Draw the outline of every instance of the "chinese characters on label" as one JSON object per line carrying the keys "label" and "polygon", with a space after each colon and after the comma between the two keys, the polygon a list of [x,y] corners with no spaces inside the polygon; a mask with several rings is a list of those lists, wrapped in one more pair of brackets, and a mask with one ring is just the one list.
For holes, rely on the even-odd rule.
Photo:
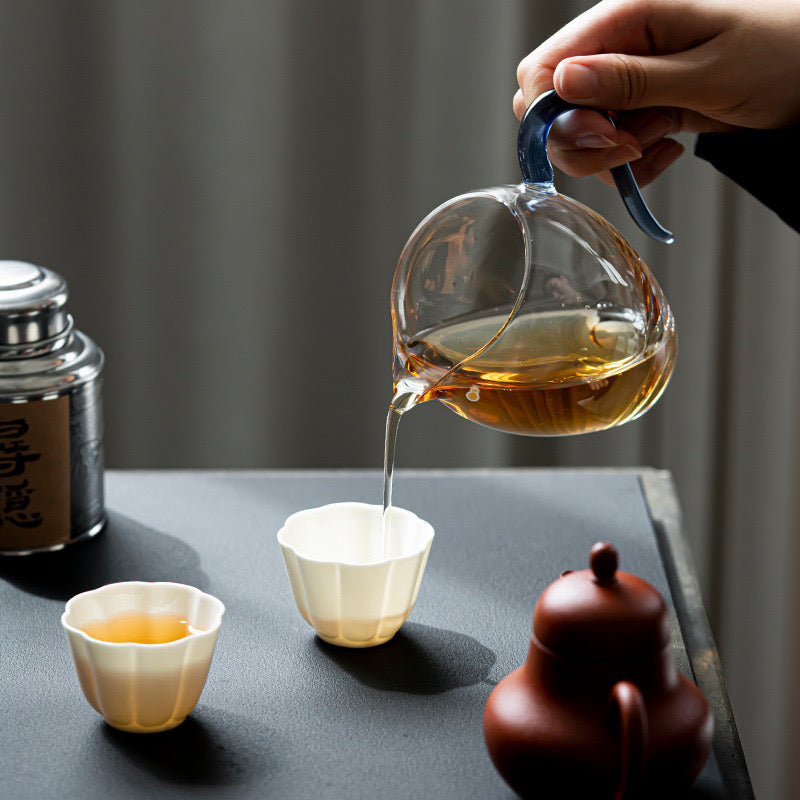
{"label": "chinese characters on label", "polygon": [[18,528],[29,529],[39,527],[43,521],[42,513],[31,508],[34,491],[25,475],[26,467],[41,458],[41,453],[33,452],[25,437],[30,428],[23,418],[0,421],[0,527],[11,525]]}
{"label": "chinese characters on label", "polygon": [[68,394],[22,402],[0,402],[0,551],[25,552],[55,547],[70,540],[71,531],[70,420],[70,398]]}

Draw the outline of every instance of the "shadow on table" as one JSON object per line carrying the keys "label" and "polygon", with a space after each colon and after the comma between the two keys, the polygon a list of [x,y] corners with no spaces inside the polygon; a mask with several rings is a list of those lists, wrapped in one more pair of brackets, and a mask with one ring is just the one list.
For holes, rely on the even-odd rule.
{"label": "shadow on table", "polygon": [[[112,747],[114,753],[124,757],[124,764],[146,772],[158,781],[176,785],[203,786],[227,786],[246,783],[261,778],[269,769],[269,739],[271,732],[266,729],[254,730],[251,722],[246,725],[234,715],[215,709],[198,709],[179,726],[171,730],[155,734],[125,733],[104,724],[98,726],[97,746]],[[125,766],[112,760],[107,766],[120,777],[124,777]],[[99,764],[95,749],[95,766]]]}
{"label": "shadow on table", "polygon": [[377,647],[366,649],[344,648],[328,644],[317,637],[313,640],[316,646],[338,666],[366,685],[381,690],[425,695],[442,693],[460,687],[473,685],[485,681],[496,660],[496,654],[471,637],[459,633],[407,622],[391,641]]}
{"label": "shadow on table", "polygon": [[71,545],[61,551],[21,557],[6,557],[0,560],[0,577],[24,591],[50,599],[66,600],[78,593],[110,583],[129,580],[172,581],[188,584],[204,590],[208,579],[201,569],[199,556],[189,545],[174,537],[147,527],[130,518],[114,512],[109,512],[107,525],[103,531],[92,539]]}

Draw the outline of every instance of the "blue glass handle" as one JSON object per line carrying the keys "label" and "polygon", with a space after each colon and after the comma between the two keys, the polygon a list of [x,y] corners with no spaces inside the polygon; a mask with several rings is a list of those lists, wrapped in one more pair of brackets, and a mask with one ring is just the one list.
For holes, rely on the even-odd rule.
{"label": "blue glass handle", "polygon": [[[585,107],[572,104],[560,98],[554,90],[550,90],[537,98],[527,109],[520,124],[518,139],[518,156],[524,182],[528,184],[553,184],[553,169],[548,157],[546,144],[549,131],[557,117],[568,111]],[[673,234],[661,226],[647,207],[629,165],[625,164],[609,170],[625,205],[636,224],[649,236],[664,243],[672,243]],[[608,112],[592,109],[603,115],[614,124]]]}

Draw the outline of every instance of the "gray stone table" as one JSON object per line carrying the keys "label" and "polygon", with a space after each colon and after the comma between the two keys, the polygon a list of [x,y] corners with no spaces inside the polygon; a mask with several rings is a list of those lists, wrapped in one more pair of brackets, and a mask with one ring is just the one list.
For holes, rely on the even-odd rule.
{"label": "gray stone table", "polygon": [[[347,499],[380,503],[382,477],[378,471],[109,472],[106,481],[108,526],[95,540],[46,556],[0,559],[0,798],[70,799],[143,798],[414,798],[507,800],[513,796],[493,768],[483,744],[481,720],[484,703],[495,683],[525,660],[534,606],[541,591],[564,570],[585,568],[589,547],[597,540],[613,541],[620,553],[621,568],[649,580],[666,598],[674,619],[673,642],[680,669],[702,687],[714,710],[717,731],[713,753],[688,800],[743,800],[752,796],[715,649],[680,530],[680,515],[669,473],[647,470],[398,471],[394,501],[431,522],[437,531],[417,605],[396,638],[382,647],[366,650],[341,649],[321,643],[296,611],[275,537],[285,517],[299,509]],[[227,609],[207,685],[195,711],[175,730],[153,735],[124,734],[105,725],[82,697],[59,620],[65,601],[75,593],[111,582],[134,579],[190,583],[221,598]]]}

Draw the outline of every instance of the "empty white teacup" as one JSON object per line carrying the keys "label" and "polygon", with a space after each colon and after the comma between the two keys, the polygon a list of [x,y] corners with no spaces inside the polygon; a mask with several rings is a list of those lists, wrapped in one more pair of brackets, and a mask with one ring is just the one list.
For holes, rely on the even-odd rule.
{"label": "empty white teacup", "polygon": [[277,535],[296,604],[302,616],[324,641],[341,646],[359,648],[379,645],[391,639],[411,612],[417,597],[434,534],[432,526],[409,511],[392,507],[384,538],[382,506],[347,501],[298,512],[289,517]]}
{"label": "empty white teacup", "polygon": [[68,601],[61,620],[66,633],[82,690],[88,701],[109,725],[122,730],[136,732],[158,732],[178,726],[195,706],[204,687],[225,608],[220,600],[193,587],[171,582],[120,582],[79,594]]}

